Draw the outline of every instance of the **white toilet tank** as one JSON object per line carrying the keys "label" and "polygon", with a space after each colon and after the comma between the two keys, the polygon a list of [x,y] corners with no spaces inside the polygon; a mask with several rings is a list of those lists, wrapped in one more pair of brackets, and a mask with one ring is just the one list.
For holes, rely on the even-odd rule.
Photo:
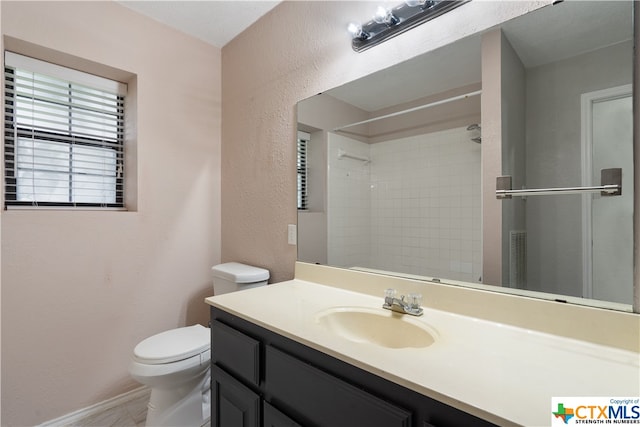
{"label": "white toilet tank", "polygon": [[230,262],[217,265],[212,267],[214,295],[217,295],[266,285],[269,278],[269,271],[261,268],[247,265],[235,262]]}

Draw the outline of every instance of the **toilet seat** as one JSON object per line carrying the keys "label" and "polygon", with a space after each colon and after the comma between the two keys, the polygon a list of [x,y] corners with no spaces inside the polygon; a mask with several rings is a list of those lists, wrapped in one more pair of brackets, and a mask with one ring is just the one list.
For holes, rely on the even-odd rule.
{"label": "toilet seat", "polygon": [[[210,329],[198,324],[196,325],[169,330],[152,336],[140,342],[134,349],[134,360],[140,364],[155,365],[168,364],[191,358],[200,354],[208,351],[210,347]],[[201,361],[200,357],[196,358]]]}

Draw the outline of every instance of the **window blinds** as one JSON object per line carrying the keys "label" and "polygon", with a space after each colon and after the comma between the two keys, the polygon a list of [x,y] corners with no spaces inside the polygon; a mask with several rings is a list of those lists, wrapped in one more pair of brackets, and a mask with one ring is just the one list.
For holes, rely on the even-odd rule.
{"label": "window blinds", "polygon": [[297,148],[297,201],[299,210],[304,210],[308,209],[307,180],[307,146],[311,136],[307,133],[298,131]]}
{"label": "window blinds", "polygon": [[79,207],[83,206],[124,207],[124,98],[126,86],[117,82],[8,52],[5,56],[5,206],[52,206]]}

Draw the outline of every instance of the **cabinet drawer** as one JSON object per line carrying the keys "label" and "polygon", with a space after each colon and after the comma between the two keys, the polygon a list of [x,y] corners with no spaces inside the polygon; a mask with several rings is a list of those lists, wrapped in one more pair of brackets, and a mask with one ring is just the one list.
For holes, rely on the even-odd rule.
{"label": "cabinet drawer", "polygon": [[249,382],[255,385],[259,385],[260,379],[260,342],[214,319],[211,323],[211,358],[213,363],[223,367],[228,371]]}
{"label": "cabinet drawer", "polygon": [[266,391],[270,401],[305,425],[333,427],[351,427],[356,426],[379,427],[408,427],[412,425],[411,413],[351,385],[270,346],[266,346],[265,351],[266,358],[265,375]]}

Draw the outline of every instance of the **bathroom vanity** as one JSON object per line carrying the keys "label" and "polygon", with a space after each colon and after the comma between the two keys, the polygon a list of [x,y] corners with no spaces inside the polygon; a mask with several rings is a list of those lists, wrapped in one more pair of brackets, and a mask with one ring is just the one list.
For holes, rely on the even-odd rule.
{"label": "bathroom vanity", "polygon": [[[636,315],[619,313],[604,326],[618,328],[629,349],[581,340],[435,308],[446,306],[446,293],[468,292],[467,301],[474,302],[478,297],[523,299],[448,286],[358,272],[341,271],[319,266],[307,266],[312,270],[328,271],[327,282],[309,281],[312,275],[260,288],[207,298],[211,306],[212,362],[212,426],[377,426],[550,425],[553,396],[640,396],[640,360],[637,341],[629,340],[624,334],[638,334],[640,324]],[[383,309],[384,287],[393,285],[402,293],[421,291],[425,300],[423,317],[401,315]],[[544,319],[551,311],[539,307],[532,308]],[[526,304],[557,304],[530,300]]]}
{"label": "bathroom vanity", "polygon": [[222,427],[268,426],[273,427],[296,426],[365,426],[372,427],[489,426],[493,424],[413,391],[273,332],[216,307],[211,307],[212,348],[216,349],[212,361],[212,425]]}

